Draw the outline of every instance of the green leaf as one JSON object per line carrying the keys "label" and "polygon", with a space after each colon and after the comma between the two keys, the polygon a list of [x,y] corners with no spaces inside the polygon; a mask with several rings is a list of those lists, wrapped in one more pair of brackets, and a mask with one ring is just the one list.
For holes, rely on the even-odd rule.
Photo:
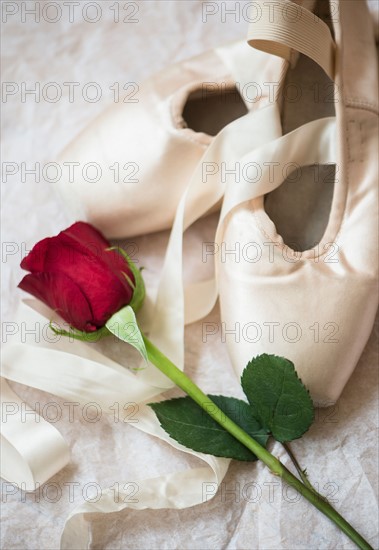
{"label": "green leaf", "polygon": [[308,430],[314,418],[314,410],[312,401],[308,391],[299,378],[291,361],[279,356],[263,354],[250,361],[244,370],[241,377],[242,387],[252,408],[252,413],[266,430],[271,433],[276,440],[281,442],[290,441],[298,438]]}
{"label": "green leaf", "polygon": [[63,336],[71,338],[85,342],[91,342],[89,343],[98,342],[102,337],[110,336],[110,332],[105,326],[94,332],[89,332],[81,331],[72,327],[71,326],[69,331],[68,331],[55,327],[50,321],[49,325],[50,329],[57,335]]}
{"label": "green leaf", "polygon": [[145,286],[144,281],[142,275],[142,269],[143,268],[139,269],[124,250],[119,247],[113,247],[108,250],[114,250],[120,254],[126,261],[128,265],[134,276],[135,284],[134,284],[125,272],[124,275],[126,279],[130,285],[134,290],[132,299],[129,304],[133,309],[136,313],[140,309],[144,301],[145,297]]}
{"label": "green leaf", "polygon": [[147,353],[141,332],[137,323],[134,311],[132,307],[128,305],[117,312],[106,322],[106,328],[119,339],[135,347],[142,355],[146,362],[148,361]]}
{"label": "green leaf", "polygon": [[[181,444],[196,451],[220,457],[231,458],[242,461],[252,461],[257,460],[256,456],[207,414],[197,403],[187,396],[158,403],[148,404],[155,412],[163,428],[170,436]],[[266,432],[253,416],[249,405],[245,402],[232,397],[210,395],[209,398],[231,419],[262,445],[266,445],[268,437]]]}

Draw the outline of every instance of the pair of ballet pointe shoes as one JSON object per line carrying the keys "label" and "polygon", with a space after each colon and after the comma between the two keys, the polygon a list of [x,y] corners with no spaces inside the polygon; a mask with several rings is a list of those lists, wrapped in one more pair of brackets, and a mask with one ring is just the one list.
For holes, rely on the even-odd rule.
{"label": "pair of ballet pointe shoes", "polygon": [[[96,163],[101,166],[101,177],[94,181],[79,179],[61,184],[61,192],[76,217],[91,222],[110,238],[121,238],[171,228],[182,203],[184,229],[198,217],[222,205],[218,229],[209,262],[215,260],[217,287],[225,339],[234,369],[239,375],[249,360],[260,353],[280,355],[291,359],[317,405],[334,404],[357,363],[371,331],[377,307],[377,211],[378,91],[375,44],[369,14],[364,0],[338,0],[296,3],[285,0],[260,0],[256,3],[258,15],[250,21],[248,42],[235,43],[180,63],[150,78],[139,90],[137,103],[116,104],[85,129],[63,152],[60,162]],[[192,321],[207,313],[206,307],[194,313]],[[117,179],[110,167],[117,163],[121,172]]]}

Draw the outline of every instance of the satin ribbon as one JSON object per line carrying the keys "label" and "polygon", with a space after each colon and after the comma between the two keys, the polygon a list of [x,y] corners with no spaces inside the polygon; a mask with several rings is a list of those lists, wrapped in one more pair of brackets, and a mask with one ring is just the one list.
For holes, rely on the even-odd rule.
{"label": "satin ribbon", "polygon": [[9,480],[28,491],[34,490],[37,483],[42,484],[62,468],[66,466],[69,460],[69,450],[65,441],[56,428],[44,420],[37,414],[27,414],[25,404],[12,390],[5,379],[1,379],[1,395],[2,399],[1,414],[1,474],[3,478]]}

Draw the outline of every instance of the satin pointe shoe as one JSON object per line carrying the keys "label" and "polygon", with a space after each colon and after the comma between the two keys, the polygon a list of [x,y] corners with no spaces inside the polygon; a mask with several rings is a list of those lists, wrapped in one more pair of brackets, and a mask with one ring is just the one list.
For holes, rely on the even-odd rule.
{"label": "satin pointe shoe", "polygon": [[218,239],[219,250],[217,264],[222,325],[232,363],[238,376],[252,357],[262,353],[284,356],[293,362],[300,377],[318,406],[331,405],[337,400],[357,363],[371,332],[377,308],[378,245],[377,240],[378,214],[378,89],[375,45],[369,13],[364,0],[325,1],[317,3],[314,13],[287,0],[258,2],[263,17],[249,28],[249,45],[282,58],[283,69],[278,75],[278,85],[281,93],[272,108],[279,111],[282,135],[240,160],[255,168],[250,175],[226,189]]}
{"label": "satin pointe shoe", "polygon": [[[65,148],[59,159],[60,164],[74,162],[79,163],[79,169],[74,171],[74,181],[64,181],[59,184],[59,190],[68,208],[75,217],[92,223],[109,238],[121,238],[162,230],[171,227],[179,201],[193,171],[215,136],[230,122],[246,114],[252,105],[239,91],[230,69],[230,58],[238,58],[241,63],[250,63],[251,50],[243,40],[200,55],[170,67],[149,78],[124,101],[113,105],[95,120]],[[83,168],[90,163],[96,163],[95,167],[87,172],[88,177],[83,177]]]}

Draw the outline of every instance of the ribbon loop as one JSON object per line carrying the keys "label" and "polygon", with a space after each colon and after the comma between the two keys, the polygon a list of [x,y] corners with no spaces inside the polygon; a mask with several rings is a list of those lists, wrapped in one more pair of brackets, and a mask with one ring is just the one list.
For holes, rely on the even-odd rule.
{"label": "ribbon loop", "polygon": [[34,491],[37,486],[44,483],[68,464],[70,457],[68,446],[57,429],[45,420],[37,413],[26,409],[26,403],[22,401],[10,387],[4,378],[1,378],[1,395],[2,399],[1,414],[1,441],[2,445],[1,460],[1,473],[2,477],[26,491]]}

